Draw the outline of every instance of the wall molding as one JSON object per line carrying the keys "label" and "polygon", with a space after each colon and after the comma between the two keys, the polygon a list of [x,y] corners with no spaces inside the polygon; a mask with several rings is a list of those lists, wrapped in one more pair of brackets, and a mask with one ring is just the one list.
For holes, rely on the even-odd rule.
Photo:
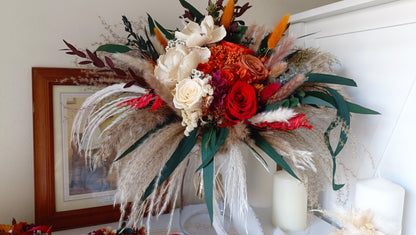
{"label": "wall molding", "polygon": [[374,6],[388,3],[400,0],[344,0],[334,3],[330,4],[320,7],[305,11],[291,16],[290,23],[294,24],[297,23],[303,23],[328,17],[335,15],[341,14],[362,9]]}

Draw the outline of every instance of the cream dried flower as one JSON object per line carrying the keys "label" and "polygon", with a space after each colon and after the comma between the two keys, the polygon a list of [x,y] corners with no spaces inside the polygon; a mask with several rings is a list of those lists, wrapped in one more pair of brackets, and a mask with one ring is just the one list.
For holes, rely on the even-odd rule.
{"label": "cream dried flower", "polygon": [[208,44],[217,42],[223,39],[226,35],[226,31],[224,26],[219,27],[214,24],[213,16],[207,15],[199,26],[196,22],[191,22],[180,32],[175,32],[175,38],[185,41],[187,46],[191,47],[196,46],[202,46]]}
{"label": "cream dried flower", "polygon": [[193,47],[192,48],[182,45],[177,45],[169,49],[165,54],[160,56],[157,62],[154,72],[155,77],[171,89],[174,89],[175,85],[177,82],[189,77],[192,73],[192,70],[196,68],[199,63],[207,63],[211,54],[209,48]]}

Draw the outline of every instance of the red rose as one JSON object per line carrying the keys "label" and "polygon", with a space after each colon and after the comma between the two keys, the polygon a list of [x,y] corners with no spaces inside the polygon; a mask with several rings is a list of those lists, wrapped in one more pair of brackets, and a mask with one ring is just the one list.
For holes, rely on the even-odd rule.
{"label": "red rose", "polygon": [[229,92],[229,93],[226,97],[225,107],[226,111],[225,116],[228,121],[235,123],[239,122],[241,120],[249,119],[255,115],[257,110],[257,105],[255,89],[252,86],[245,82],[237,81],[232,87]]}

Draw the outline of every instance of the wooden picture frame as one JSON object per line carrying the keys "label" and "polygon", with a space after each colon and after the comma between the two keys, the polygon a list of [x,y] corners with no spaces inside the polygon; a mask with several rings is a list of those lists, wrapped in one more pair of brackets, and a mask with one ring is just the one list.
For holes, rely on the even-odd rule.
{"label": "wooden picture frame", "polygon": [[53,90],[54,86],[81,86],[79,85],[94,86],[107,85],[117,82],[122,82],[123,80],[114,76],[93,72],[93,70],[61,68],[32,68],[33,116],[34,148],[34,174],[35,196],[35,222],[39,225],[53,225],[53,231],[96,225],[113,222],[119,220],[120,216],[119,207],[111,205],[101,206],[71,210],[57,211],[56,207],[55,182],[55,176],[57,173],[55,169],[55,158],[54,127],[53,104]]}

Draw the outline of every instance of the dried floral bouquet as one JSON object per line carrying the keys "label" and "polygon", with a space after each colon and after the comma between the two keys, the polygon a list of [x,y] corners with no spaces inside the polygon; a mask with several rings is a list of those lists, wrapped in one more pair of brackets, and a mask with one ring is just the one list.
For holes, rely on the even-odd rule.
{"label": "dried floral bouquet", "polygon": [[[140,33],[135,32],[130,21],[123,15],[123,22],[128,35],[126,45],[106,44],[98,47],[94,53],[88,50],[84,53],[66,41],[67,53],[81,57],[81,64],[92,64],[104,71],[113,72],[119,76],[130,78],[131,82],[109,86],[97,92],[86,100],[76,117],[72,135],[77,145],[90,146],[97,131],[110,119],[110,123],[100,131],[101,149],[97,154],[88,153],[86,159],[96,166],[105,160],[108,152],[115,148],[118,155],[113,164],[119,172],[116,201],[121,204],[123,216],[129,200],[133,200],[128,224],[139,228],[147,209],[152,213],[162,213],[171,201],[176,204],[185,169],[196,172],[194,177],[203,183],[198,186],[204,197],[212,223],[217,231],[221,230],[222,217],[216,207],[220,199],[230,212],[230,216],[246,231],[247,218],[250,208],[247,199],[245,162],[242,152],[244,147],[248,147],[256,158],[266,166],[265,156],[269,156],[281,167],[297,179],[303,178],[308,170],[316,174],[327,169],[321,168],[312,154],[327,155],[333,165],[331,170],[333,187],[336,191],[343,186],[334,182],[337,156],[347,141],[350,124],[350,113],[375,114],[378,113],[345,100],[336,86],[357,86],[353,80],[324,73],[330,71],[333,58],[315,49],[305,49],[295,48],[295,38],[285,34],[288,27],[289,15],[284,16],[273,32],[267,32],[263,27],[255,25],[247,26],[239,19],[251,6],[247,3],[239,7],[233,0],[224,5],[222,0],[215,3],[210,1],[206,16],[184,0],[179,0],[186,12],[181,18],[187,25],[182,31],[165,29],[149,15],[147,27]],[[330,134],[334,128],[340,129],[335,150],[330,145]],[[220,174],[222,181],[216,180]]]}

